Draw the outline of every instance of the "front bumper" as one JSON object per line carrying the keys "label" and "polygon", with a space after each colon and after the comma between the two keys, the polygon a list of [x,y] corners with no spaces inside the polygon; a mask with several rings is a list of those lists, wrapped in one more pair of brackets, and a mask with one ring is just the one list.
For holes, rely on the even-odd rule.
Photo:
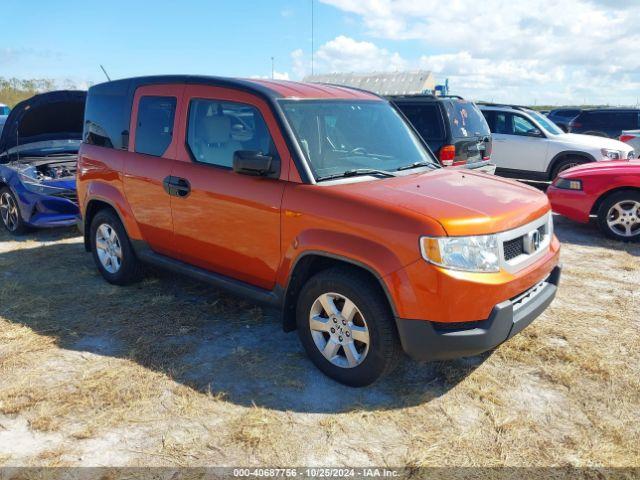
{"label": "front bumper", "polygon": [[548,307],[555,297],[561,274],[561,266],[556,266],[548,277],[520,295],[494,306],[488,319],[476,322],[465,322],[449,325],[422,320],[412,320],[397,318],[396,321],[403,349],[412,358],[419,361],[444,360],[476,355],[494,348],[523,330]]}
{"label": "front bumper", "polygon": [[554,212],[578,222],[587,223],[590,219],[590,213],[596,199],[581,190],[560,189],[551,184],[546,192]]}

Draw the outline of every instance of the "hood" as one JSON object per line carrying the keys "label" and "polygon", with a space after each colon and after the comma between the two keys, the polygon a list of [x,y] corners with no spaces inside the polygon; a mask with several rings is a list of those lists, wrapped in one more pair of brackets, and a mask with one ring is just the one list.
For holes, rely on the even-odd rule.
{"label": "hood", "polygon": [[593,162],[580,165],[564,171],[559,175],[563,178],[578,178],[589,175],[613,175],[626,174],[640,175],[640,160],[622,160],[620,161],[609,161]]}
{"label": "hood", "polygon": [[382,202],[397,206],[431,218],[441,224],[449,236],[457,236],[490,234],[512,229],[530,222],[540,217],[550,209],[548,199],[541,191],[518,182],[473,171],[443,168],[432,172],[368,182],[361,182],[340,186],[347,187],[351,193],[370,198],[372,202]]}
{"label": "hood", "polygon": [[618,140],[592,135],[568,133],[557,135],[558,140],[564,141],[573,145],[581,145],[587,147],[596,148],[600,149],[605,148],[627,152],[634,149],[627,144]]}
{"label": "hood", "polygon": [[0,137],[0,155],[16,147],[39,142],[81,140],[83,127],[84,107],[87,93],[83,91],[54,91],[37,95],[17,104],[8,116]]}

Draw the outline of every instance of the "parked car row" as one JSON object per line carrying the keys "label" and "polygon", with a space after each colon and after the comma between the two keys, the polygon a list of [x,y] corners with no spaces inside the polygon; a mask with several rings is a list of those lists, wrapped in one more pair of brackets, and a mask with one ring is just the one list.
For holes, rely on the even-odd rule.
{"label": "parked car row", "polygon": [[[284,331],[296,330],[311,360],[327,375],[348,385],[365,386],[393,369],[403,351],[417,360],[449,359],[488,351],[518,333],[546,309],[555,296],[561,271],[549,200],[542,192],[524,184],[486,174],[496,150],[524,138],[545,145],[544,160],[523,164],[521,171],[561,173],[551,189],[559,206],[564,191],[596,199],[614,233],[635,232],[638,209],[620,196],[595,198],[601,192],[583,171],[576,180],[562,167],[582,160],[558,155],[570,148],[574,155],[592,155],[594,160],[632,157],[630,145],[606,139],[563,134],[545,117],[530,110],[500,105],[476,105],[459,97],[405,96],[385,99],[368,92],[342,87],[281,81],[188,76],[157,76],[112,81],[89,88],[89,92],[57,92],[34,98],[16,107],[0,140],[1,183],[0,210],[5,226],[15,234],[31,225],[64,224],[78,218],[86,250],[92,254],[98,270],[107,282],[122,286],[142,279],[145,263],[188,275],[279,310]],[[532,143],[511,149],[518,161],[536,146]]]}
{"label": "parked car row", "polygon": [[522,179],[550,181],[557,177],[560,172],[580,164],[599,161],[630,159],[635,155],[633,147],[620,141],[591,135],[566,134],[545,116],[533,110],[524,107],[494,104],[480,104],[480,108],[487,120],[493,137],[492,161],[497,167],[496,174],[508,177]]}

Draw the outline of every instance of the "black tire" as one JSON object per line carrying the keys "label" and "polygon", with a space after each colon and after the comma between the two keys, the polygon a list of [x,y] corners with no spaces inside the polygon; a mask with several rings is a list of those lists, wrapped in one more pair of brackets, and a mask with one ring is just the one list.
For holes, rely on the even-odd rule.
{"label": "black tire", "polygon": [[[105,209],[98,212],[94,217],[91,223],[90,230],[90,238],[92,254],[97,267],[101,274],[109,283],[117,285],[127,285],[141,280],[143,276],[143,267],[140,261],[136,257],[125,229],[117,214],[112,209]],[[115,232],[121,251],[121,262],[118,269],[113,272],[108,271],[100,259],[97,247],[96,248],[98,228],[105,224]]]}
{"label": "black tire", "polygon": [[580,165],[588,162],[587,160],[581,157],[571,156],[563,158],[556,163],[553,168],[550,180],[552,181],[556,179],[559,174],[563,171],[578,165]]}
{"label": "black tire", "polygon": [[[619,219],[621,222],[617,228],[610,226],[608,221],[610,213],[613,215],[619,215],[619,212],[611,212],[614,206],[618,204],[631,206],[634,202],[640,206],[640,192],[629,190],[614,193],[606,197],[601,203],[597,213],[598,226],[603,233],[610,238],[621,241],[627,242],[640,240],[640,220],[638,212],[634,216],[630,215],[627,217],[614,217],[611,219]],[[632,230],[632,236],[623,235],[622,228],[626,229],[625,225],[629,225]]]}
{"label": "black tire", "polygon": [[[0,189],[0,208],[3,206],[8,209],[2,208],[0,212],[0,218],[5,229],[12,235],[19,236],[28,232],[29,228],[24,222],[17,198],[8,186],[5,186]],[[8,208],[14,208],[17,215],[9,213]],[[8,203],[5,203],[5,198]]]}
{"label": "black tire", "polygon": [[[343,384],[355,387],[367,386],[392,371],[397,365],[402,355],[402,351],[393,316],[385,294],[372,278],[353,269],[337,267],[323,271],[310,278],[303,287],[298,299],[296,315],[298,334],[307,353],[315,365],[326,375]],[[361,316],[354,317],[354,324],[361,318],[365,318],[369,336],[368,350],[360,364],[349,368],[336,365],[327,359],[316,344],[310,328],[310,316],[313,306],[320,296],[327,293],[341,295],[352,301],[360,312]],[[346,358],[344,347],[338,350]],[[326,332],[326,339],[331,334]]]}

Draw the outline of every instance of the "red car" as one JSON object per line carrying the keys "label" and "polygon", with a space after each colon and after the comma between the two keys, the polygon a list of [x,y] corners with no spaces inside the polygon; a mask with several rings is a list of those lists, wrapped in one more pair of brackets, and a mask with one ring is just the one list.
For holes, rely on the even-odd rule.
{"label": "red car", "polygon": [[577,221],[587,223],[592,215],[596,215],[600,229],[609,237],[623,241],[640,240],[640,161],[612,161],[585,164],[567,170],[561,173],[549,188],[547,193],[555,212]]}

